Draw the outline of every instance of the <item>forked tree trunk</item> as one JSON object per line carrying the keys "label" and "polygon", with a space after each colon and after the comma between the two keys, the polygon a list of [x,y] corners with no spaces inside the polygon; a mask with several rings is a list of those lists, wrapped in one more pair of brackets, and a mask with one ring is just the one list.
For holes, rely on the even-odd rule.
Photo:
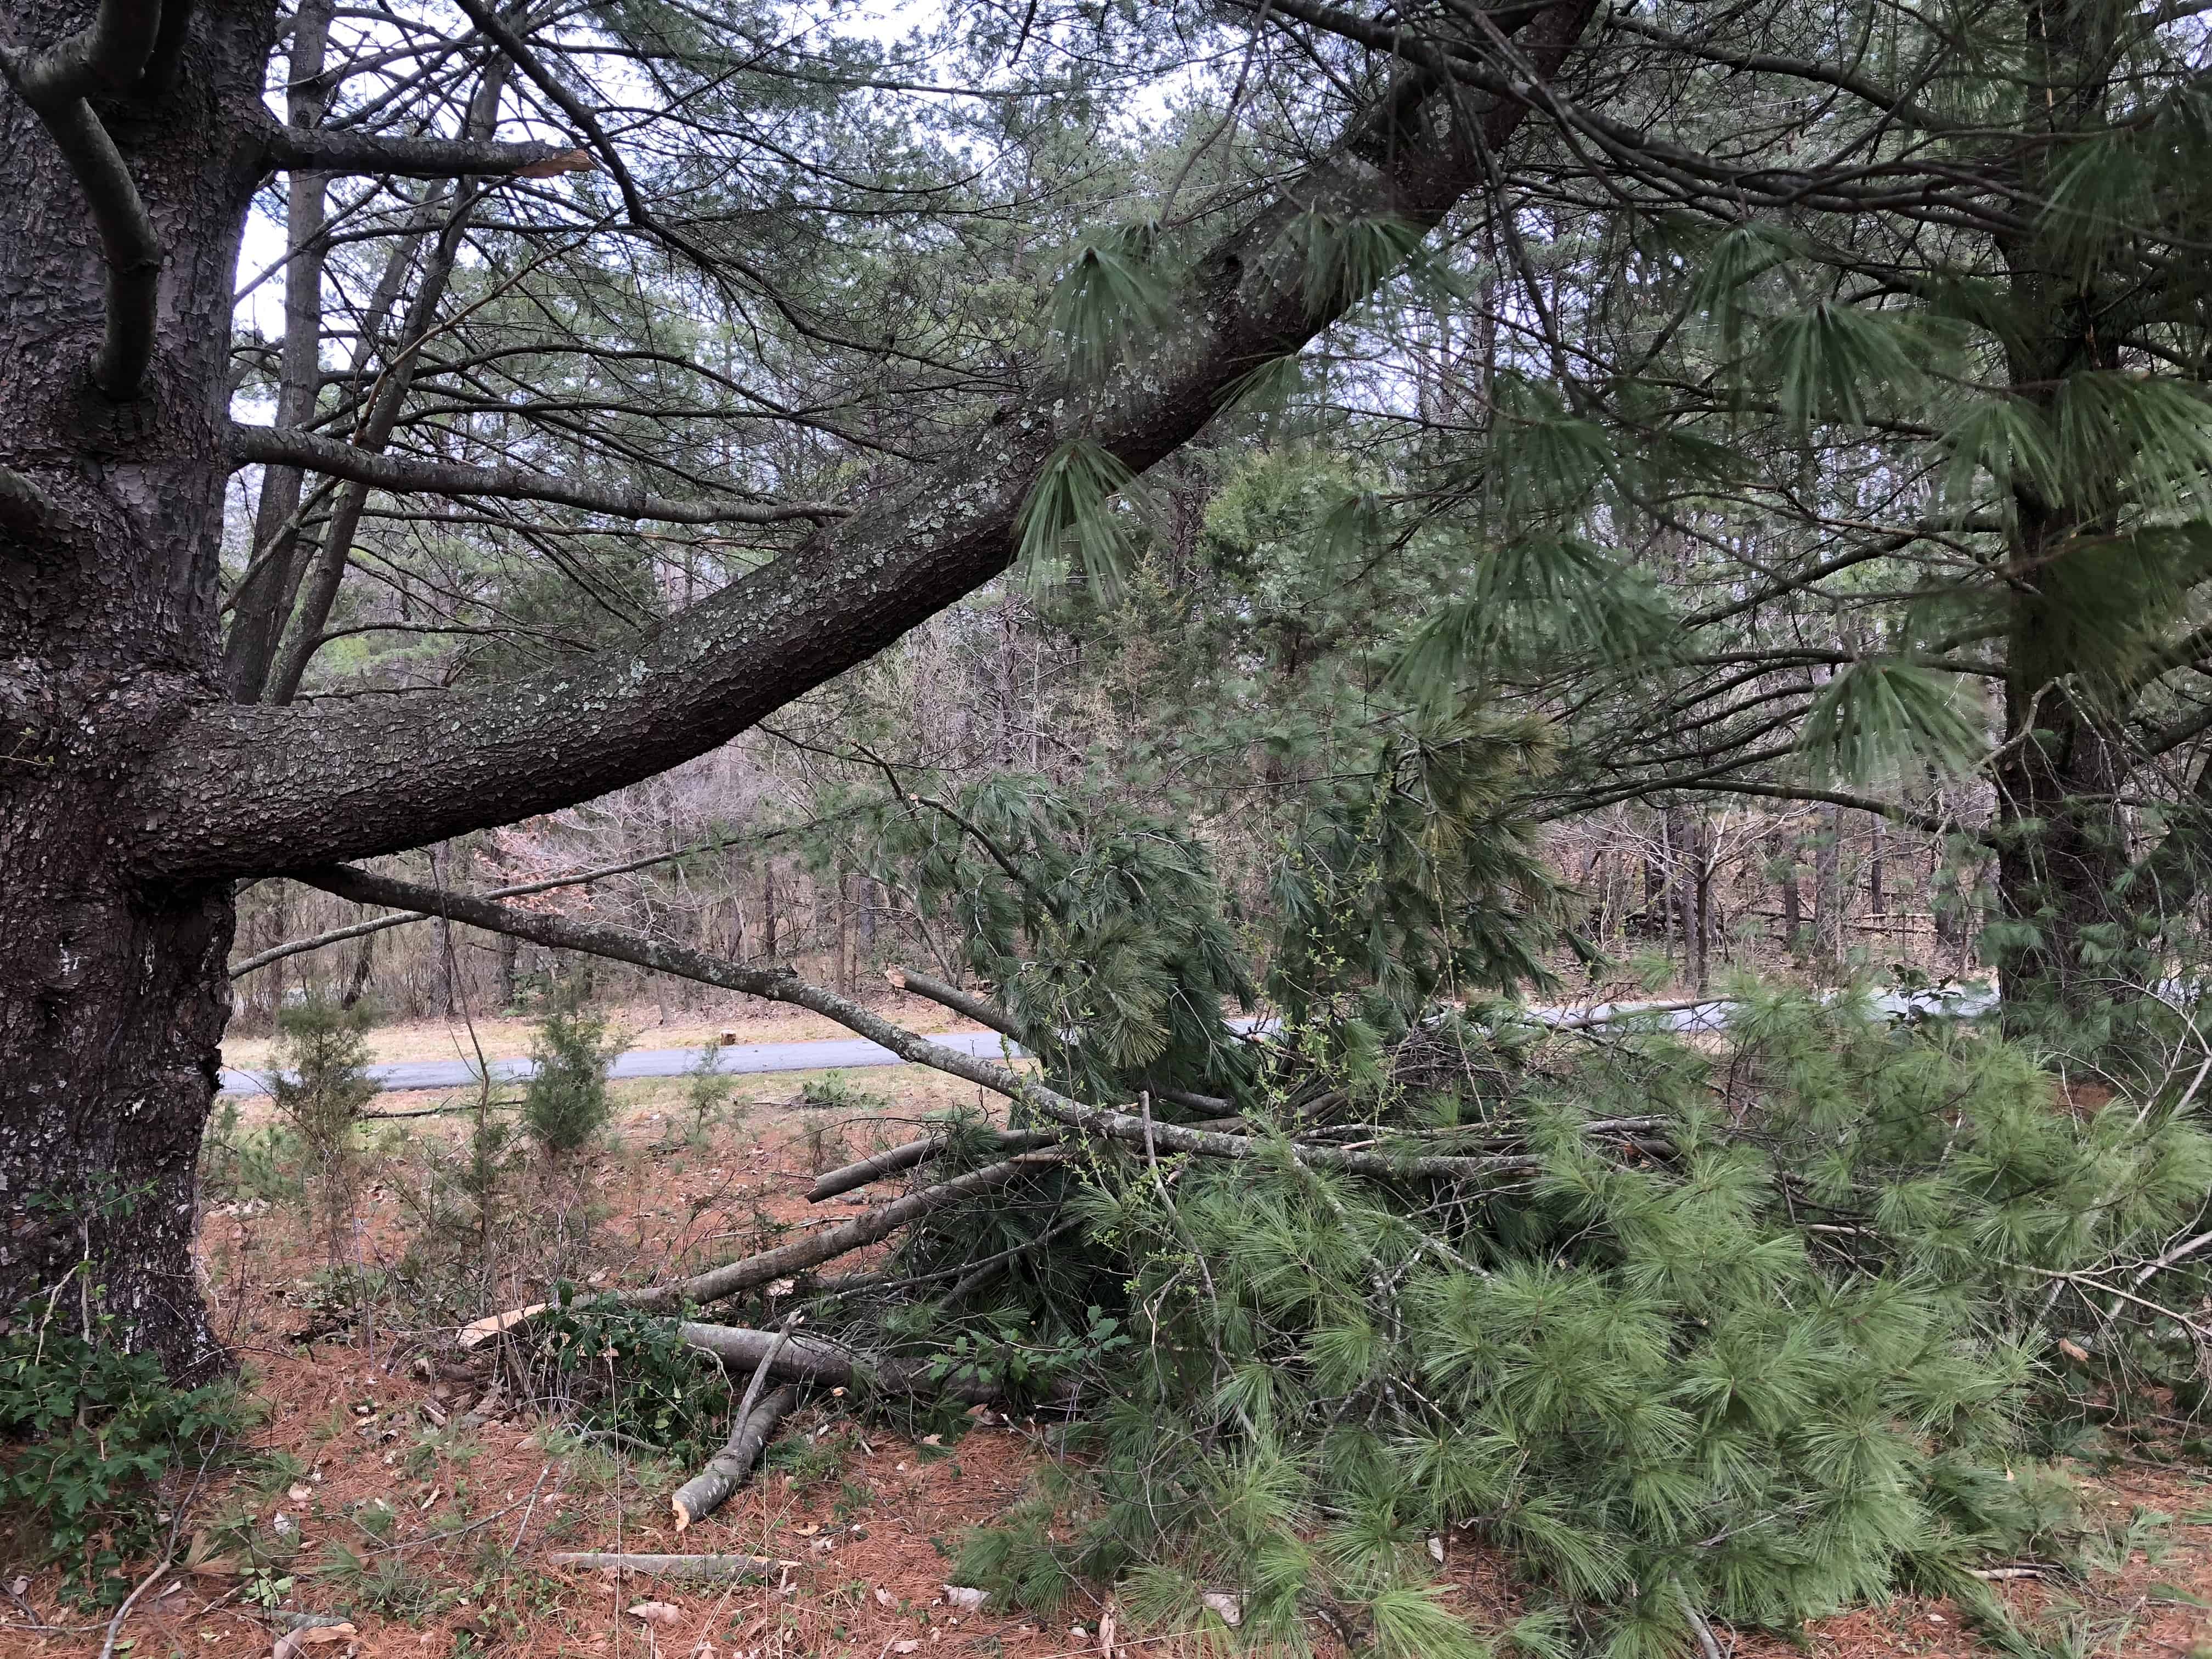
{"label": "forked tree trunk", "polygon": [[[234,921],[229,881],[147,879],[136,850],[166,828],[134,795],[134,768],[169,734],[189,702],[219,696],[216,601],[223,480],[216,425],[226,412],[232,281],[245,210],[259,172],[241,138],[256,116],[273,6],[221,1],[203,8],[171,89],[98,104],[164,244],[152,365],[135,397],[111,402],[88,374],[102,347],[105,269],[84,191],[44,124],[12,91],[0,97],[0,464],[52,504],[33,524],[0,514],[0,1316],[75,1269],[120,1339],[157,1352],[179,1373],[204,1369],[216,1359],[192,1267],[196,1164],[231,996],[225,966]],[[89,20],[86,6],[27,0],[9,8],[14,40],[33,46],[64,39]]]}

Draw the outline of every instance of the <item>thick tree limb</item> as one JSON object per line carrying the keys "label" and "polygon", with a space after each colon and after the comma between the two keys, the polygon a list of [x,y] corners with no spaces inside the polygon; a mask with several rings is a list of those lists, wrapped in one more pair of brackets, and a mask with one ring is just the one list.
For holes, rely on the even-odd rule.
{"label": "thick tree limb", "polygon": [[92,24],[20,63],[12,76],[27,101],[33,105],[55,104],[126,90],[141,76],[153,54],[161,20],[161,0],[102,0]]}
{"label": "thick tree limb", "polygon": [[[1528,114],[1527,102],[1438,89],[1415,76],[1352,125],[1334,150],[1194,262],[1158,344],[1088,398],[1052,380],[977,432],[960,456],[878,496],[836,530],[734,582],[648,635],[641,646],[479,691],[415,702],[276,709],[207,703],[192,711],[137,781],[131,828],[144,838],[137,858],[149,876],[252,874],[410,847],[566,805],[640,779],[710,749],[871,654],[1006,568],[1016,554],[1016,522],[1035,482],[1069,439],[1085,436],[1139,472],[1181,447],[1235,398],[1255,367],[1293,354],[1364,296],[1311,262],[1328,256],[1294,229],[1312,211],[1431,228],[1487,176],[1483,151],[1500,146]],[[1554,72],[1584,29],[1595,0],[1553,0],[1521,27],[1522,54],[1543,73]],[[391,474],[394,488],[439,487],[433,480]]]}
{"label": "thick tree limb", "polygon": [[[906,1030],[851,1000],[784,972],[751,969],[616,927],[519,910],[490,902],[342,866],[290,872],[294,878],[344,897],[430,913],[559,949],[574,949],[813,1010],[909,1060],[963,1079],[1007,1097],[1066,1127],[1140,1146],[1146,1144],[1147,1121],[1138,1115],[1083,1103],[992,1060],[957,1052]],[[1395,1157],[1305,1143],[1283,1143],[1153,1121],[1149,1132],[1157,1145],[1169,1151],[1241,1160],[1275,1156],[1278,1146],[1301,1164],[1384,1179],[1467,1179],[1538,1170],[1541,1160],[1522,1155]],[[825,1255],[792,1262],[713,1294],[722,1296],[830,1258]],[[704,1301],[697,1288],[715,1279],[711,1274],[653,1294],[669,1300],[687,1291]]]}
{"label": "thick tree limb", "polygon": [[264,158],[270,169],[310,170],[328,174],[386,175],[422,179],[476,177],[541,178],[563,173],[594,170],[596,164],[587,152],[550,143],[484,141],[390,136],[338,130],[311,130],[271,122],[265,134]]}
{"label": "thick tree limb", "polygon": [[797,1389],[787,1384],[768,1394],[742,1414],[726,1446],[697,1474],[677,1490],[671,1501],[678,1533],[711,1515],[744,1485],[776,1427],[795,1406],[799,1396]]}
{"label": "thick tree limb", "polygon": [[606,486],[510,467],[484,467],[426,461],[373,452],[301,429],[231,424],[226,448],[234,462],[294,465],[393,493],[424,492],[550,502],[624,519],[690,524],[744,523],[768,524],[843,518],[848,509],[823,504],[779,505],[732,501],[691,502],[623,486]]}
{"label": "thick tree limb", "polygon": [[[31,81],[37,70],[0,57],[0,68],[6,69],[60,149],[86,198],[106,269],[103,340],[90,375],[96,388],[112,401],[125,402],[137,395],[151,362],[155,337],[156,289],[161,258],[160,240],[127,167],[108,132],[85,97],[35,93]],[[135,14],[143,9],[129,4],[105,6],[91,33],[100,33],[112,9]],[[142,52],[131,64],[132,76],[146,60]],[[150,52],[152,21],[149,22],[146,46]]]}

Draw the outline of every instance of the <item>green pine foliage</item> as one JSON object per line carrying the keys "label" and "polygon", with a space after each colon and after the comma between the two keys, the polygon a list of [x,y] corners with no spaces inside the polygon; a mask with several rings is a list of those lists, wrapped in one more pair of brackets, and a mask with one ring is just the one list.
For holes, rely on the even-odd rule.
{"label": "green pine foliage", "polygon": [[[1010,1600],[1050,1607],[1080,1578],[1115,1583],[1137,1616],[1269,1652],[1305,1652],[1316,1606],[1364,1631],[1381,1650],[1433,1655],[1497,1650],[1437,1594],[1436,1551],[1486,1540],[1517,1561],[1555,1650],[1650,1656],[1694,1652],[1698,1616],[1777,1630],[1908,1587],[1951,1594],[1997,1618],[1968,1569],[1995,1554],[2064,1549],[2073,1500],[2035,1449],[2097,1385],[2188,1376],[2195,1339],[2185,1322],[2081,1290],[2155,1254],[2212,1184],[2212,1145],[2179,1092],[2073,1110],[2033,1056],[1982,1029],[1890,1022],[1850,998],[1826,1004],[1741,988],[1748,1008],[1719,1054],[1656,1032],[1589,1040],[1449,1026],[1462,1062],[1449,1085],[1412,1073],[1370,1100],[1359,1131],[1367,1144],[1410,1152],[1521,1150],[1490,1179],[1449,1186],[1358,1181],[1280,1161],[1246,1166],[1103,1151],[1074,1200],[1111,1256],[1085,1291],[1115,1292],[1132,1340],[1093,1365],[1067,1480],[972,1542],[961,1571]],[[2203,1281],[2193,1269],[2160,1295],[2194,1307]]]}

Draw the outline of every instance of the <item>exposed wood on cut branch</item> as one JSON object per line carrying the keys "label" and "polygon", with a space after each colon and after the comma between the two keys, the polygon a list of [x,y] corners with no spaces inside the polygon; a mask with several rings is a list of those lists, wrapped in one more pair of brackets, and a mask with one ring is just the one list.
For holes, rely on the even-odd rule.
{"label": "exposed wood on cut branch", "polygon": [[[1027,1152],[904,1195],[845,1222],[682,1280],[659,1285],[623,1289],[611,1293],[617,1301],[646,1310],[669,1310],[687,1304],[706,1305],[798,1274],[881,1241],[900,1227],[951,1204],[1001,1188],[1029,1174],[1065,1160],[1065,1152]],[[474,1346],[526,1324],[552,1305],[542,1303],[486,1316],[464,1328],[459,1339],[463,1347]]]}
{"label": "exposed wood on cut branch", "polygon": [[738,523],[762,525],[842,518],[848,509],[821,503],[781,504],[733,501],[685,501],[628,486],[600,484],[512,467],[488,467],[429,461],[376,452],[300,429],[233,423],[229,427],[226,448],[234,462],[292,465],[395,493],[419,492],[546,502],[622,519],[698,525]]}
{"label": "exposed wood on cut branch", "polygon": [[711,1515],[744,1484],[776,1427],[795,1406],[799,1396],[797,1389],[787,1384],[770,1391],[742,1416],[722,1450],[671,1497],[678,1531]]}
{"label": "exposed wood on cut branch", "polygon": [[[907,1170],[942,1154],[954,1142],[952,1137],[939,1135],[902,1145],[818,1176],[808,1194],[809,1201],[817,1203],[866,1185],[880,1178]],[[1060,1138],[1057,1131],[1006,1131],[996,1133],[996,1142],[1002,1151],[1028,1151],[1050,1145]]]}
{"label": "exposed wood on cut branch", "polygon": [[885,978],[895,988],[924,997],[1019,1042],[1022,1037],[1011,1014],[992,1001],[909,969],[894,967],[885,971]]}
{"label": "exposed wood on cut branch", "polygon": [[707,1580],[731,1580],[776,1576],[786,1565],[779,1561],[737,1554],[679,1555],[603,1552],[551,1552],[544,1558],[551,1566],[592,1570],[615,1570],[643,1575]]}

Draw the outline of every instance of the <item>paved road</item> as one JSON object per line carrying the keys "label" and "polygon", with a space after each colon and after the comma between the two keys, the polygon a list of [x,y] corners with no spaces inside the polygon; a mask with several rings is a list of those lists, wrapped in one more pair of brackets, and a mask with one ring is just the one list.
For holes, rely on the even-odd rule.
{"label": "paved road", "polygon": [[[744,1073],[854,1068],[903,1064],[894,1053],[863,1038],[727,1046],[715,1051],[718,1071]],[[1680,1030],[1716,1030],[1725,1024],[1729,1004],[1718,1000],[1693,1006],[1622,1004],[1588,1008],[1530,1007],[1526,1017],[1544,1023],[1602,1024],[1641,1014]],[[404,1091],[462,1088],[473,1085],[475,1073],[468,1062],[451,1059],[375,1064],[367,1069],[381,1091]],[[615,1079],[676,1076],[690,1070],[698,1059],[696,1048],[629,1050],[616,1060],[609,1073]],[[1021,1051],[994,1031],[933,1033],[929,1040],[965,1054],[994,1058]],[[227,1068],[222,1074],[222,1093],[244,1096],[268,1092],[264,1075]],[[1984,1011],[1994,1000],[1986,992],[1953,993],[1941,1000],[1944,1012],[1970,1016]],[[533,1069],[529,1059],[491,1060],[488,1067],[495,1082],[526,1079]],[[1876,998],[1877,1005],[1894,1014],[1911,1006],[1928,1012],[1938,1005],[1933,997],[1907,999],[1893,994]]]}
{"label": "paved road", "polygon": [[[719,1072],[744,1073],[850,1068],[903,1064],[896,1054],[863,1038],[729,1046],[714,1051]],[[469,1087],[476,1081],[472,1065],[459,1060],[407,1061],[372,1065],[367,1071],[381,1091],[407,1091]],[[690,1070],[697,1061],[697,1048],[632,1049],[617,1057],[609,1073],[615,1079],[674,1076]],[[1009,1045],[995,1031],[933,1033],[930,1040],[967,1054],[999,1058]],[[234,1095],[266,1094],[265,1076],[226,1067],[222,1074],[222,1093]],[[527,1079],[534,1067],[527,1058],[489,1060],[488,1069],[495,1082]]]}

